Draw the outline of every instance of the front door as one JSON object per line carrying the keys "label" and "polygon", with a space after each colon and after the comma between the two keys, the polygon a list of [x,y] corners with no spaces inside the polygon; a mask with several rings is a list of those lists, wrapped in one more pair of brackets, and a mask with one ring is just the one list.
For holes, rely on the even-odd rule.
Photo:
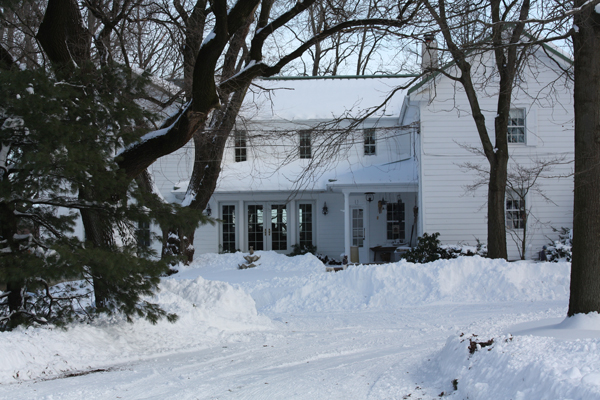
{"label": "front door", "polygon": [[281,252],[288,252],[288,212],[286,204],[270,203],[247,204],[247,242],[249,247],[253,247],[254,250],[271,250]]}
{"label": "front door", "polygon": [[354,254],[351,248],[350,262],[366,262],[366,253],[364,245],[365,239],[365,235],[364,208],[352,208],[351,211],[352,241],[351,245],[354,249],[355,247]]}

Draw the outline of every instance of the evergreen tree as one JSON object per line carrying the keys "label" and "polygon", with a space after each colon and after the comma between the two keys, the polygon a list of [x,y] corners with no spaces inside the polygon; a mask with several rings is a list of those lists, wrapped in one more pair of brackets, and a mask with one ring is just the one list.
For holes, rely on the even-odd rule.
{"label": "evergreen tree", "polygon": [[[160,276],[169,270],[166,261],[156,260],[151,252],[136,245],[135,230],[137,221],[164,221],[175,217],[195,226],[202,217],[198,214],[179,215],[177,209],[146,192],[125,176],[118,166],[118,152],[140,137],[140,129],[154,117],[140,106],[136,100],[144,95],[147,79],[119,66],[97,69],[78,68],[68,83],[48,76],[47,71],[12,70],[0,72],[0,138],[0,282],[6,282],[6,292],[0,292],[0,329],[8,329],[23,323],[49,323],[64,324],[74,319],[89,318],[98,312],[123,313],[129,319],[136,314],[155,322],[164,315],[172,321],[177,316],[167,314],[156,305],[143,299],[156,291]],[[92,213],[112,233],[110,239],[101,245],[72,238],[76,219],[85,212]],[[52,285],[63,281],[76,281],[70,284]]]}

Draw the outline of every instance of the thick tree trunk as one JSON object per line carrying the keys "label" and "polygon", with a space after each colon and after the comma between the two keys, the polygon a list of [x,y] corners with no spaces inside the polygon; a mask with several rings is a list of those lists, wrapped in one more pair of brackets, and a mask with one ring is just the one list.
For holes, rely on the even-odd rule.
{"label": "thick tree trunk", "polygon": [[[221,170],[221,164],[224,151],[228,138],[234,126],[240,108],[249,86],[247,83],[234,93],[226,109],[218,112],[214,115],[213,125],[216,129],[197,132],[194,137],[195,157],[194,167],[186,195],[187,207],[200,211],[205,209],[216,187]],[[181,241],[182,251],[188,262],[192,261],[194,253],[193,243],[194,232],[183,232],[187,242]]]}
{"label": "thick tree trunk", "polygon": [[189,265],[193,261],[193,257],[195,253],[195,249],[194,249],[193,245],[195,234],[195,229],[190,229],[189,232],[184,232],[184,236],[182,241],[182,245],[183,249],[182,253],[184,257],[184,262]]}
{"label": "thick tree trunk", "polygon": [[[196,132],[193,137],[195,152],[194,165],[188,188],[184,205],[201,213],[205,209],[215,189],[221,170],[221,163],[228,138],[234,126],[242,103],[249,86],[249,82],[235,87],[233,94],[227,88],[220,91],[221,101],[227,100],[226,105],[214,111],[208,130],[203,124]],[[171,227],[167,233],[163,232],[163,254],[172,254],[183,255],[184,261],[188,264],[192,261],[195,251],[193,246],[195,233],[195,229],[186,229],[182,227]],[[241,64],[238,61],[251,25],[255,19],[250,15],[234,34],[224,58],[221,80],[224,81],[235,74]],[[259,25],[263,26],[266,21],[259,21]],[[176,239],[177,243],[172,242]]]}
{"label": "thick tree trunk", "polygon": [[177,9],[180,15],[185,15],[185,45],[182,51],[183,59],[184,81],[183,88],[187,99],[192,98],[193,74],[196,60],[203,38],[206,16],[205,12],[207,0],[199,0],[188,17],[184,8],[180,6],[178,1],[174,3],[176,7],[179,5]]}
{"label": "thick tree trunk", "polygon": [[[490,168],[488,190],[488,217],[487,232],[488,258],[507,258],[505,211],[505,194],[507,179],[507,168],[509,156],[507,138],[507,122],[511,103],[514,78],[519,65],[521,50],[517,53],[517,46],[507,47],[503,32],[509,32],[504,24],[506,16],[500,13],[500,0],[492,0],[490,4],[493,22],[498,23],[493,26],[492,47],[500,79],[499,92],[497,104],[497,114],[494,125],[495,137],[495,143],[492,142],[487,129],[484,115],[479,103],[479,95],[473,83],[471,73],[471,66],[467,59],[467,53],[455,40],[454,33],[449,24],[446,13],[446,5],[450,3],[442,1],[436,5],[427,1],[425,5],[440,27],[446,43],[454,61],[461,72],[459,80],[462,84],[466,94],[482,145],[483,151],[489,163]],[[523,21],[514,24],[509,42],[515,44],[520,42],[524,26]],[[529,12],[529,1],[525,0],[520,8],[520,19],[525,20]]]}
{"label": "thick tree trunk", "polygon": [[[19,273],[12,268],[8,269],[4,263],[0,263],[2,264],[1,268],[6,270],[2,273],[9,279],[6,283],[6,291],[9,292],[8,299],[9,312],[17,312],[22,306],[24,300],[23,295],[24,284],[23,280],[18,277]],[[8,246],[12,252],[18,252],[18,243],[14,243],[14,235],[18,233],[17,219],[12,208],[7,204],[2,202],[0,205],[0,237],[2,237],[8,242]],[[19,315],[12,317],[9,326],[16,326],[20,323],[18,321]]]}
{"label": "thick tree trunk", "polygon": [[80,66],[90,61],[91,53],[90,47],[91,39],[91,35],[84,25],[79,7],[75,0],[49,0],[42,24],[40,26],[36,36],[45,52],[53,64],[55,68],[60,69],[65,66],[68,71],[73,67],[73,62]]}
{"label": "thick tree trunk", "polygon": [[[579,29],[573,36],[574,46],[574,62],[575,146],[574,213],[573,227],[573,252],[568,316],[580,313],[600,312],[600,14],[594,12],[593,7],[588,7],[581,14],[576,15],[574,23]],[[579,7],[586,1],[577,0],[574,7]]]}
{"label": "thick tree trunk", "polygon": [[13,58],[9,52],[2,46],[0,46],[0,69],[7,70],[14,67],[15,63]]}
{"label": "thick tree trunk", "polygon": [[490,176],[488,188],[488,258],[507,258],[506,232],[505,215],[505,191],[507,179],[507,169],[508,157],[495,156],[490,162]]}
{"label": "thick tree trunk", "polygon": [[[81,209],[80,213],[86,236],[85,241],[92,244],[95,248],[110,248],[114,245],[113,228],[112,224],[104,218],[98,211],[90,209]],[[102,272],[92,266],[90,272],[92,276],[94,289],[95,306],[99,310],[106,308],[109,297],[108,288],[102,276]],[[93,200],[95,195],[85,192],[82,188],[79,197],[84,200]]]}

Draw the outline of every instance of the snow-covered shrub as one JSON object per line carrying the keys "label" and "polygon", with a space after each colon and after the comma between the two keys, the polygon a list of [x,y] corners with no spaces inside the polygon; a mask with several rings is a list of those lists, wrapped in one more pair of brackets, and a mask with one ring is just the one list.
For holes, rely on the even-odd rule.
{"label": "snow-covered shrub", "polygon": [[487,253],[485,246],[478,241],[477,247],[458,245],[442,245],[438,238],[440,234],[437,232],[428,236],[426,232],[418,240],[417,246],[406,252],[401,257],[412,263],[425,263],[435,261],[439,259],[450,259],[457,258],[461,256],[471,256],[478,255],[485,256]]}
{"label": "snow-covered shrub", "polygon": [[298,244],[294,244],[293,246],[292,244],[292,252],[288,254],[288,256],[293,257],[293,256],[302,255],[309,253],[313,254],[314,256],[316,253],[317,248],[316,246],[311,244],[311,245],[306,244],[302,245]]}
{"label": "snow-covered shrub", "polygon": [[442,245],[441,247],[447,251],[452,257],[450,258],[456,258],[462,256],[471,256],[478,255],[482,257],[487,257],[487,246],[478,239],[476,239],[477,243],[476,246],[472,246],[463,244],[451,245]]}
{"label": "snow-covered shrub", "polygon": [[572,229],[563,227],[560,230],[553,228],[554,231],[558,233],[559,239],[549,244],[547,251],[548,255],[548,261],[555,262],[565,261],[570,262],[572,258]]}
{"label": "snow-covered shrub", "polygon": [[333,258],[329,258],[327,255],[317,254],[316,253],[316,257],[325,265],[342,265],[342,261]]}

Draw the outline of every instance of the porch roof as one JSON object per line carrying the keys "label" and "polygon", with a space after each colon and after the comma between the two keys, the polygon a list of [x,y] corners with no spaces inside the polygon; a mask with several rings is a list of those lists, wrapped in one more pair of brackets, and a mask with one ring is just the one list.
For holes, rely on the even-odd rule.
{"label": "porch roof", "polygon": [[413,158],[377,165],[373,165],[345,172],[332,179],[328,179],[327,187],[334,191],[353,191],[353,189],[364,191],[380,192],[393,190],[398,191],[410,191],[415,190],[418,186],[418,165]]}
{"label": "porch roof", "polygon": [[[287,165],[276,168],[264,161],[253,161],[250,166],[246,163],[229,164],[222,172],[219,178],[215,192],[223,194],[230,193],[281,192],[308,191],[320,192],[329,191],[353,191],[352,189],[377,192],[392,191],[411,191],[416,190],[418,181],[417,165],[413,158],[390,163],[367,166],[350,165],[341,163],[335,167],[325,170],[316,170],[306,174],[307,160],[297,160]],[[184,181],[177,184],[177,189],[172,190],[176,197],[182,199],[187,189],[188,181]]]}
{"label": "porch roof", "polygon": [[325,171],[320,170],[306,171],[306,160],[298,160],[287,165],[276,169],[255,165],[251,169],[244,163],[237,163],[224,169],[217,185],[216,193],[247,192],[275,192],[282,191],[287,192],[299,190],[306,191],[324,191],[328,190],[339,191],[355,188],[377,192],[391,189],[400,190],[411,190],[416,189],[418,180],[418,172],[416,163],[413,158],[401,161],[369,166],[349,165],[342,163]]}

